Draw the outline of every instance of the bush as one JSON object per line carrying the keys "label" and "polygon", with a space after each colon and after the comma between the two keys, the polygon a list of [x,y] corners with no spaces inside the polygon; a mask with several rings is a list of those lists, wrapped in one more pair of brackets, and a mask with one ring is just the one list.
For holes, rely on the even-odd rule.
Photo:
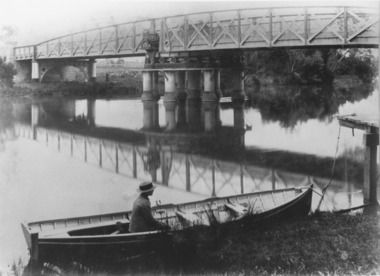
{"label": "bush", "polygon": [[16,74],[17,73],[14,67],[14,65],[6,61],[6,57],[0,57],[0,88],[11,87],[13,86],[13,78]]}

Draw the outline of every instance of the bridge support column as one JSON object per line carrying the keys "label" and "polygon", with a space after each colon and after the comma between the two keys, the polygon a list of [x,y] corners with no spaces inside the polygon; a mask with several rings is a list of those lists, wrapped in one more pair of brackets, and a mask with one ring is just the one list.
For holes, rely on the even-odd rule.
{"label": "bridge support column", "polygon": [[144,71],[143,74],[143,91],[141,99],[143,101],[150,101],[154,99],[153,92],[153,83],[152,79],[153,75],[151,71]]}
{"label": "bridge support column", "polygon": [[95,120],[96,116],[95,113],[96,111],[95,106],[96,100],[94,99],[88,99],[87,102],[87,124],[90,126],[95,126]]}
{"label": "bridge support column", "polygon": [[222,93],[220,85],[220,79],[221,71],[218,69],[216,69],[214,73],[215,77],[215,92],[218,99],[220,99],[222,97]]}
{"label": "bridge support column", "polygon": [[187,126],[186,113],[186,102],[187,96],[185,88],[186,71],[177,71],[176,74],[176,84],[177,104],[178,104],[177,109],[177,127],[182,128]]}
{"label": "bridge support column", "polygon": [[94,60],[90,60],[88,61],[87,70],[88,80],[86,80],[92,82],[96,81],[96,61]]}
{"label": "bridge support column", "polygon": [[232,80],[234,85],[233,90],[232,97],[232,101],[236,101],[237,100],[241,101],[245,101],[244,82],[243,77],[243,73],[242,69],[236,69],[232,71]]}
{"label": "bridge support column", "polygon": [[177,102],[176,98],[175,71],[166,71],[164,72],[165,76],[165,92],[163,100],[165,109],[166,125],[166,130],[169,131],[174,130],[176,126],[176,117],[175,115]]}
{"label": "bridge support column", "polygon": [[150,129],[154,128],[154,107],[155,101],[153,100],[144,100],[143,103],[143,129]]}
{"label": "bridge support column", "polygon": [[152,88],[153,92],[152,92],[155,99],[158,100],[159,100],[160,96],[159,91],[159,78],[158,71],[154,71],[150,72],[152,73]]}
{"label": "bridge support column", "polygon": [[217,97],[215,91],[215,82],[216,78],[215,74],[215,70],[206,70],[203,72],[204,76],[204,89],[202,97],[202,101],[204,102],[213,101],[217,101],[218,98]]}
{"label": "bridge support column", "polygon": [[195,100],[201,99],[200,82],[200,77],[201,71],[197,70],[190,70],[188,71],[187,72],[187,98],[188,100],[197,99]]}
{"label": "bridge support column", "polygon": [[39,64],[38,62],[33,60],[32,62],[31,75],[32,80],[36,81],[40,81],[40,75]]}
{"label": "bridge support column", "polygon": [[216,119],[216,108],[218,104],[216,101],[206,101],[208,102],[203,102],[202,107],[203,105],[204,117],[204,127],[206,132],[211,132],[215,131],[216,127],[217,120]]}
{"label": "bridge support column", "polygon": [[234,144],[238,145],[240,148],[244,148],[245,144],[245,128],[244,107],[244,101],[234,101],[233,103],[234,117],[234,133],[235,139]]}
{"label": "bridge support column", "polygon": [[31,120],[32,132],[33,140],[37,140],[37,128],[39,121],[39,106],[35,105],[37,104],[32,104],[31,107]]}

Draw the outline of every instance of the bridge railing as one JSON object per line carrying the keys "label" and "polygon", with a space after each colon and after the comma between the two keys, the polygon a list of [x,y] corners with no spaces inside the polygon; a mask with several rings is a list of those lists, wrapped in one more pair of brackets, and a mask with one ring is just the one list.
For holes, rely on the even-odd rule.
{"label": "bridge railing", "polygon": [[159,34],[160,40],[159,48],[160,52],[172,52],[229,49],[247,49],[254,48],[326,46],[342,47],[356,47],[360,46],[377,47],[378,43],[378,18],[377,9],[361,7],[277,7],[275,8],[261,8],[198,13],[182,15],[131,22],[75,33],[46,41],[36,45],[33,52],[33,46],[16,47],[14,52],[16,60],[36,58],[74,58],[132,56],[142,56],[146,53],[142,47],[144,30]]}

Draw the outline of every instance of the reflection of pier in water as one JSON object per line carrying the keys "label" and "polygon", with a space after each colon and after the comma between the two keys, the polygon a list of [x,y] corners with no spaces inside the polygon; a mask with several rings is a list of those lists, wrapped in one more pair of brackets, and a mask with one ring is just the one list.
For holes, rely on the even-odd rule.
{"label": "reflection of pier in water", "polygon": [[[275,189],[294,186],[298,187],[314,183],[317,191],[323,188],[330,180],[324,177],[313,176],[250,164],[244,161],[239,162],[222,160],[217,158],[178,151],[178,144],[174,146],[172,135],[169,144],[167,139],[160,139],[166,134],[141,133],[137,135],[142,139],[143,143],[126,142],[101,138],[99,134],[110,132],[102,128],[97,133],[98,137],[92,137],[78,133],[76,129],[62,130],[36,126],[34,130],[30,125],[18,124],[16,128],[19,136],[35,140],[49,147],[62,153],[110,171],[143,181],[152,181],[165,186],[207,196],[220,196],[243,193],[247,193],[260,190]],[[362,199],[361,191],[354,188],[353,183],[334,180],[331,185],[329,191],[325,197],[329,205],[337,207],[344,196],[344,207],[360,204]],[[184,141],[177,134],[177,141]],[[187,141],[193,140],[195,136]]]}
{"label": "reflection of pier in water", "polygon": [[[38,141],[53,149],[83,161],[126,176],[142,180],[150,180],[169,187],[207,196],[220,196],[293,186],[301,186],[314,183],[317,191],[330,182],[328,171],[332,168],[315,168],[321,163],[325,164],[334,161],[314,156],[310,157],[303,154],[278,152],[266,153],[259,149],[246,149],[244,143],[245,126],[243,104],[232,104],[234,126],[223,126],[219,116],[219,106],[214,106],[212,114],[205,112],[204,107],[198,103],[170,111],[165,108],[166,123],[176,125],[177,130],[168,132],[159,125],[157,101],[149,106],[143,102],[143,131],[137,131],[113,127],[101,127],[96,124],[96,109],[95,100],[87,100],[85,114],[77,114],[75,100],[70,100],[63,103],[61,99],[51,99],[37,104],[28,104],[22,108],[15,106],[18,134]],[[361,190],[346,178],[334,179],[325,197],[330,204],[336,206],[335,202],[344,200],[345,207],[359,204],[362,197]],[[285,163],[292,163],[295,159],[297,162],[289,167]],[[25,109],[30,109],[29,116],[25,113]],[[223,156],[219,151],[228,151]],[[253,162],[252,157],[260,160]],[[284,155],[291,155],[284,159]],[[262,162],[263,156],[266,162]]]}

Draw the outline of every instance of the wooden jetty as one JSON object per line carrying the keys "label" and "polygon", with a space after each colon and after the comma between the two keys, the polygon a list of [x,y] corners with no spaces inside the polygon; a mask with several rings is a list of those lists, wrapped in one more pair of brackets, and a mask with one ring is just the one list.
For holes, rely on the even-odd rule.
{"label": "wooden jetty", "polygon": [[353,129],[357,129],[364,130],[363,143],[366,147],[365,151],[364,178],[364,187],[363,191],[364,199],[364,203],[377,204],[377,147],[379,144],[379,116],[375,114],[354,114],[347,116],[338,116],[340,126],[347,127]]}

